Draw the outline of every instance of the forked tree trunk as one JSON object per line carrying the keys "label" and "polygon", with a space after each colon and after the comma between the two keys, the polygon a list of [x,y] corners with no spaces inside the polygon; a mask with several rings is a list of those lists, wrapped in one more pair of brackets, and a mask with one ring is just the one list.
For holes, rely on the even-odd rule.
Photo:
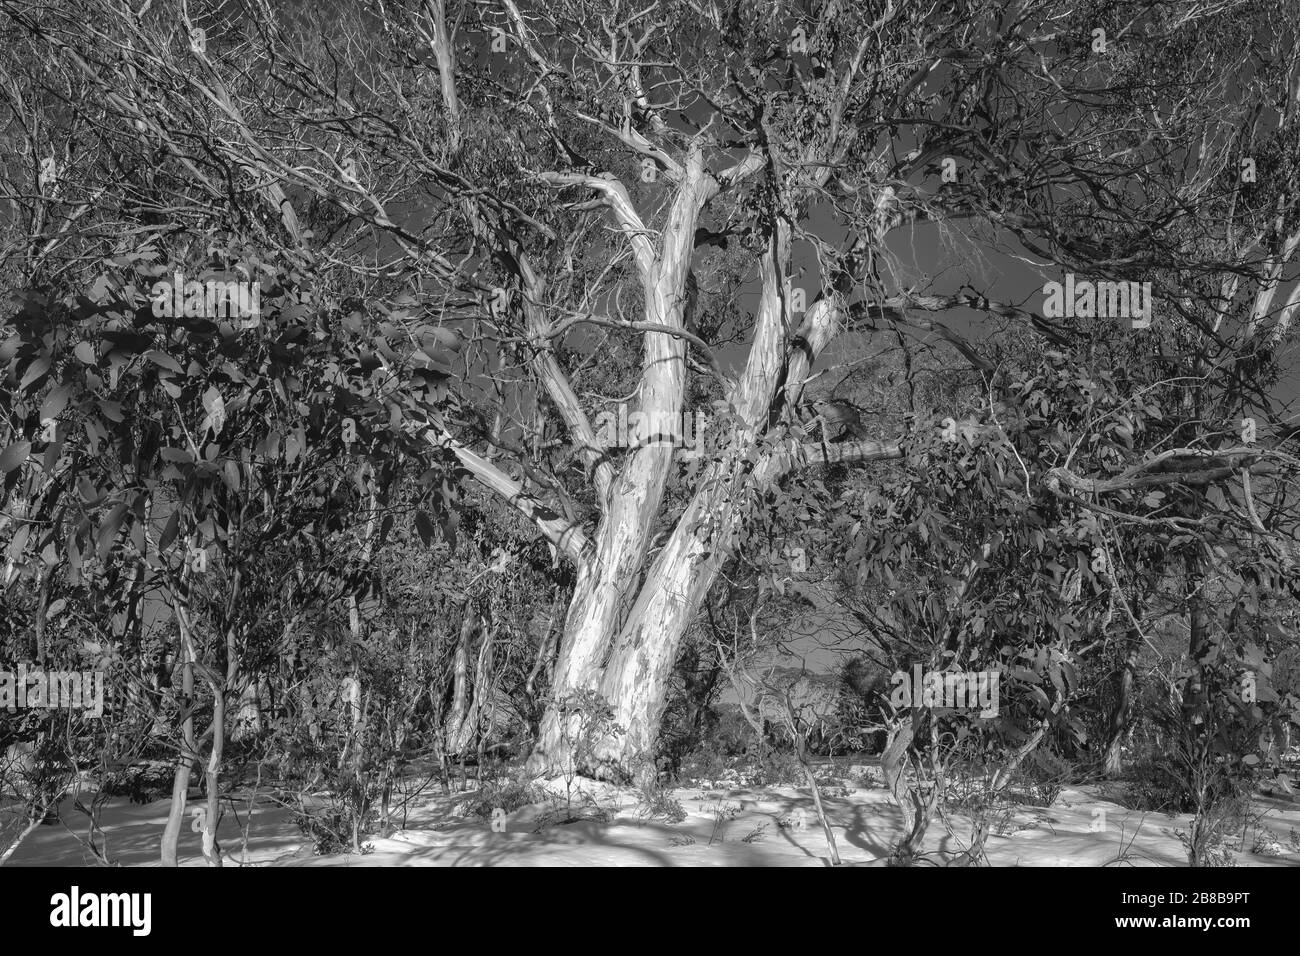
{"label": "forked tree trunk", "polygon": [[[649,762],[666,702],[666,691],[682,640],[716,578],[724,558],[731,553],[734,512],[714,494],[700,494],[688,508],[677,529],[652,566],[613,649],[613,653],[601,679],[600,692],[614,705],[615,721],[625,731],[620,739],[607,741],[598,751],[603,758],[630,771],[636,763]],[[711,533],[694,533],[710,514],[719,521]]]}
{"label": "forked tree trunk", "polygon": [[[738,459],[712,473],[651,569],[644,566],[675,451],[668,443],[654,443],[628,452],[617,475],[598,444],[586,414],[552,353],[540,348],[533,366],[591,469],[602,515],[592,539],[564,545],[569,530],[550,527],[547,535],[575,561],[577,578],[552,676],[551,693],[528,770],[549,774],[569,763],[565,741],[574,739],[577,727],[563,725],[563,702],[577,690],[600,690],[615,707],[615,720],[627,733],[601,741],[598,760],[625,776],[638,758],[649,756],[662,712],[668,676],[685,630],[730,550],[737,497],[744,491],[752,464]],[[697,222],[704,207],[724,187],[758,171],[763,163],[754,153],[717,177],[706,169],[703,139],[696,138],[673,168],[674,194],[668,215],[657,230],[646,229],[625,186],[615,176],[552,172],[540,174],[537,180],[557,188],[578,187],[595,191],[610,210],[631,248],[643,289],[644,352],[638,395],[641,410],[653,421],[679,421],[685,395],[686,351],[684,316]],[[761,262],[762,292],[756,319],[756,339],[742,377],[727,398],[748,429],[764,427],[782,382],[802,383],[810,359],[829,337],[823,328],[802,337],[807,349],[789,352],[792,314],[784,295],[792,232],[788,220],[779,216],[773,239]],[[443,0],[425,0],[423,32],[438,65],[443,103],[453,128],[458,127],[459,101],[456,91],[454,45],[448,31]],[[527,327],[542,336],[550,327],[542,284],[524,254],[511,256],[523,295],[519,298]],[[500,494],[526,504],[522,488],[464,447],[456,451],[463,464]],[[476,204],[467,200],[463,206],[477,234],[490,231]],[[528,31],[514,5],[507,4],[510,24],[525,44]],[[815,184],[825,181],[833,164],[822,164],[811,175]],[[722,521],[700,529],[721,507]],[[753,438],[735,443],[747,453]],[[454,708],[452,721],[459,721],[464,711]],[[537,521],[531,503],[523,510]],[[696,566],[707,550],[708,565]]]}
{"label": "forked tree trunk", "polygon": [[[554,702],[580,687],[596,688],[614,707],[614,721],[624,732],[608,736],[594,748],[595,765],[577,769],[588,776],[633,778],[639,766],[649,766],[666,700],[667,687],[681,641],[725,563],[734,553],[747,493],[775,480],[796,462],[793,449],[764,451],[755,465],[755,428],[734,428],[729,447],[705,469],[694,496],[646,573],[619,630],[610,635],[627,598],[624,593],[644,558],[646,537],[632,541],[629,531],[620,539],[598,528],[598,558],[592,564],[607,571],[602,578],[588,566],[581,568],[556,670]],[[548,709],[530,767],[535,773],[560,764],[564,738],[554,704]],[[636,507],[635,526],[648,529],[659,503],[659,481],[646,488],[645,495],[619,496],[620,485],[637,477],[629,468],[615,485],[611,516],[621,515],[619,508]],[[741,422],[765,420],[772,396],[756,386],[753,395],[741,394]],[[811,315],[802,328],[815,355],[831,334],[826,324]],[[777,314],[784,308],[777,290],[776,269],[769,267],[765,307]],[[801,352],[787,370],[789,381],[801,382],[811,356]],[[755,377],[775,380],[779,370],[772,368]],[[761,321],[762,328],[781,328],[780,320]],[[881,457],[895,457],[897,452],[881,450]]]}
{"label": "forked tree trunk", "polygon": [[[542,722],[540,738],[529,768],[545,774],[564,764],[565,737],[572,739],[576,727],[562,728],[559,705],[576,690],[601,687],[609,668],[622,672],[629,668],[604,663],[611,651],[619,661],[640,660],[651,684],[661,686],[662,658],[674,652],[689,616],[685,606],[654,623],[647,616],[646,596],[658,589],[658,580],[681,579],[680,568],[667,575],[653,571],[636,596],[632,590],[642,570],[676,449],[661,441],[632,450],[613,485],[596,535],[594,553],[580,564],[553,679],[552,699]],[[663,327],[681,328],[697,215],[716,184],[704,173],[702,152],[694,150],[662,232],[662,244],[657,256],[642,249],[641,276],[646,292],[644,321]],[[680,420],[685,382],[685,342],[680,338],[660,332],[645,335],[644,371],[640,388],[641,405],[655,422]],[[630,720],[628,739],[644,740],[646,719],[656,709],[639,686],[628,699],[621,680],[604,692],[619,712],[616,721]],[[620,762],[635,749],[609,741]],[[635,595],[636,603],[619,635],[619,618]],[[644,622],[653,632],[637,625]]]}
{"label": "forked tree trunk", "polygon": [[805,730],[796,714],[790,696],[790,690],[787,686],[784,697],[784,702],[786,720],[791,733],[796,755],[809,786],[814,803],[814,808],[825,837],[833,866],[840,866],[841,862],[832,826],[825,811],[816,777],[807,751]]}

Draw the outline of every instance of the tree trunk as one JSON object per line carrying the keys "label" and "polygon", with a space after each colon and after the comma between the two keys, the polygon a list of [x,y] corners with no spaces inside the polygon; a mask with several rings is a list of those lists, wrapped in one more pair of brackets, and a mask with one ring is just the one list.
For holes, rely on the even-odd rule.
{"label": "tree trunk", "polygon": [[[614,706],[616,723],[625,730],[620,740],[610,741],[598,751],[601,757],[629,770],[635,761],[650,760],[666,701],[667,686],[683,638],[720,570],[720,552],[700,563],[700,557],[706,550],[727,551],[722,543],[681,533],[673,535],[650,571],[615,646],[601,684],[601,692]],[[683,526],[708,505],[703,497],[683,517]]]}
{"label": "tree trunk", "polygon": [[232,734],[234,740],[239,741],[250,735],[259,735],[262,731],[262,681],[259,675],[254,675],[241,689],[238,708]]}
{"label": "tree trunk", "polygon": [[[672,533],[648,570],[644,564],[675,450],[665,441],[629,451],[603,499],[604,511],[589,548],[577,561],[577,581],[554,674],[553,691],[528,768],[544,774],[566,764],[565,742],[575,728],[561,728],[560,704],[577,689],[595,689],[611,703],[623,733],[596,743],[593,766],[576,768],[586,775],[631,778],[638,762],[650,763],[672,668],[684,634],[733,548],[747,495],[776,478],[795,461],[786,448],[755,451],[758,436],[803,384],[813,359],[833,336],[840,300],[820,300],[799,325],[792,315],[786,284],[792,232],[789,221],[780,216],[759,267],[762,281],[753,343],[744,371],[727,398],[737,417],[729,422],[731,444],[718,459],[710,463]],[[630,238],[645,292],[644,321],[681,330],[696,225],[700,211],[719,186],[704,170],[701,150],[694,146],[681,173],[671,211],[662,228],[659,248],[648,240],[625,192],[612,180],[549,174],[543,180],[557,186],[582,184],[601,192]],[[646,333],[639,405],[654,421],[678,421],[683,406],[685,345],[682,338],[653,331]],[[877,448],[858,457],[898,457]],[[562,409],[567,395],[552,395]]]}
{"label": "tree trunk", "polygon": [[187,715],[183,722],[181,752],[177,760],[170,808],[161,843],[161,866],[174,867],[178,866],[177,851],[179,836],[184,818],[193,760],[195,756],[194,745],[193,717],[190,712],[193,702],[193,670],[188,642],[183,632],[180,639],[181,650],[182,685],[181,706]]}
{"label": "tree trunk", "polygon": [[[542,721],[539,740],[529,765],[534,772],[549,773],[564,765],[564,738],[573,739],[576,727],[561,728],[560,705],[572,692],[586,688],[601,688],[622,717],[638,718],[638,725],[628,736],[644,741],[644,720],[655,708],[645,700],[628,701],[620,685],[605,690],[602,680],[605,659],[617,633],[620,613],[624,611],[643,568],[675,450],[669,442],[656,442],[631,450],[611,491],[596,534],[595,554],[581,562],[554,674],[552,698]],[[662,234],[662,253],[640,264],[646,293],[645,322],[680,329],[696,220],[712,182],[704,175],[701,152],[694,151]],[[685,378],[685,342],[680,338],[660,332],[645,335],[644,373],[641,382],[641,407],[656,421],[677,421],[681,416]],[[650,652],[643,656],[656,687],[663,686],[658,664],[665,651],[675,654],[678,639],[685,626],[676,614],[659,636],[646,635],[636,622],[645,620],[647,590],[658,586],[647,580],[622,632],[634,642],[622,654],[634,656],[644,641]],[[620,761],[629,748],[609,742]]]}
{"label": "tree trunk", "polygon": [[[632,777],[635,764],[650,758],[664,708],[668,682],[683,637],[726,561],[734,552],[746,493],[779,477],[792,464],[788,453],[769,452],[757,466],[753,465],[754,431],[740,429],[734,434],[732,447],[706,469],[697,491],[650,567],[613,645],[602,673],[597,671],[601,651],[609,642],[599,634],[618,610],[617,593],[592,587],[587,595],[580,580],[569,621],[580,620],[583,629],[575,633],[567,626],[556,678],[557,691],[595,685],[615,709],[615,721],[625,731],[618,739],[608,738],[596,750],[599,766],[578,769],[587,775]],[[559,753],[561,740],[553,704],[546,713],[534,765],[539,754]]]}
{"label": "tree trunk", "polygon": [[0,866],[3,866],[16,851],[24,840],[41,825],[44,814],[38,810],[34,816],[30,816],[28,822],[16,837],[0,855]]}
{"label": "tree trunk", "polygon": [[1201,721],[1200,711],[1204,702],[1204,667],[1201,656],[1209,637],[1209,616],[1203,591],[1204,585],[1204,557],[1197,551],[1186,558],[1189,625],[1189,662],[1192,671],[1182,703],[1184,721],[1190,728]]}
{"label": "tree trunk", "polygon": [[466,720],[468,708],[468,660],[470,644],[478,623],[473,606],[467,603],[459,635],[459,639],[453,658],[453,696],[450,714],[445,728],[446,752],[450,755],[459,754],[462,728]]}
{"label": "tree trunk", "polygon": [[219,868],[223,866],[221,854],[216,842],[216,833],[220,815],[220,789],[219,778],[223,757],[225,733],[225,704],[223,688],[214,687],[213,740],[206,776],[207,798],[207,810],[202,830],[202,842],[203,852],[209,866]]}
{"label": "tree trunk", "polygon": [[1110,778],[1122,773],[1122,762],[1121,745],[1130,725],[1133,707],[1133,691],[1138,655],[1137,634],[1130,634],[1130,640],[1126,649],[1123,663],[1116,679],[1115,700],[1109,719],[1103,773]]}
{"label": "tree trunk", "polygon": [[842,865],[832,827],[824,809],[817,781],[807,751],[805,730],[796,715],[790,696],[790,691],[788,687],[785,692],[784,701],[787,722],[791,733],[797,759],[801,766],[813,798],[815,811],[827,842],[833,867]]}
{"label": "tree trunk", "polygon": [[[475,678],[469,697],[469,704],[459,725],[459,733],[453,750],[463,754],[469,750],[480,738],[480,725],[485,698],[489,695],[488,671],[491,660],[493,637],[492,628],[483,622],[480,627],[482,634],[475,670]],[[479,753],[483,753],[480,746]]]}

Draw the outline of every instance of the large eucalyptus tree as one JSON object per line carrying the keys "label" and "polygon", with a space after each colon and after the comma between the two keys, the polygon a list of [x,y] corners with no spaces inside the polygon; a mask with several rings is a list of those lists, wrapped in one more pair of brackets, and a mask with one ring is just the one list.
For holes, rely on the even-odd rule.
{"label": "large eucalyptus tree", "polygon": [[[794,473],[835,463],[873,468],[899,458],[912,417],[854,423],[845,442],[805,427],[806,388],[846,331],[935,335],[951,345],[954,366],[988,363],[947,318],[1021,326],[1025,334],[1065,342],[1072,332],[986,289],[929,280],[953,263],[905,262],[917,237],[939,257],[938,230],[964,231],[990,248],[1116,279],[1169,278],[1156,297],[1185,304],[1177,269],[1221,271],[1263,289],[1251,314],[1254,333],[1282,337],[1298,303],[1273,308],[1295,227],[1294,169],[1278,159],[1263,191],[1232,205],[1259,254],[1233,239],[1231,258],[1185,237],[1208,205],[1242,195],[1236,175],[1260,92],[1231,76],[1245,68],[1275,94],[1281,142],[1294,141],[1294,44],[1258,42],[1281,1],[1221,0],[1186,4],[1012,0],[758,2],[710,0],[368,3],[329,10],[252,3],[199,10],[179,3],[31,5],[3,0],[0,11],[92,95],[70,105],[90,127],[138,141],[189,178],[193,196],[236,195],[267,253],[295,275],[348,272],[366,293],[338,305],[357,335],[381,334],[363,359],[396,423],[454,456],[465,473],[514,507],[575,571],[534,766],[542,771],[566,759],[565,698],[594,690],[611,701],[616,725],[583,771],[623,777],[654,744],[670,671],[686,630],[727,562],[744,543],[748,518],[765,492]],[[695,410],[707,412],[708,451],[682,474],[679,435],[654,439]],[[1053,491],[1106,490],[1065,462],[1051,473]],[[601,421],[622,420],[621,404],[644,424],[611,448]],[[1219,449],[1223,467],[1255,466],[1260,449]],[[442,391],[453,357],[462,414],[451,415]],[[83,205],[103,200],[89,194],[59,212],[73,230]],[[149,214],[169,214],[161,196]]]}

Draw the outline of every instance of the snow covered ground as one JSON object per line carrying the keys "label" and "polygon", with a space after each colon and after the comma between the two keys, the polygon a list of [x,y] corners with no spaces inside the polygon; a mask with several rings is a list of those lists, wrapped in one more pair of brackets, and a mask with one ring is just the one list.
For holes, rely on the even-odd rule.
{"label": "snow covered ground", "polygon": [[[387,838],[370,837],[371,853],[317,856],[286,810],[261,800],[250,815],[246,796],[223,818],[219,839],[229,865],[290,866],[829,866],[828,848],[808,790],[790,787],[682,789],[673,792],[688,816],[677,824],[640,819],[635,792],[606,789],[597,799],[613,815],[608,823],[587,821],[537,828],[547,806],[530,804],[506,815],[495,831],[490,820],[458,815],[468,794],[419,796],[410,806],[405,829]],[[1019,805],[995,815],[985,850],[992,866],[1186,866],[1186,857],[1176,831],[1188,829],[1190,816],[1135,812],[1100,798],[1095,787],[1064,790],[1049,809]],[[830,786],[822,792],[844,865],[882,866],[888,847],[901,836],[901,816],[878,781],[862,787]],[[158,845],[168,807],[166,799],[135,806],[122,797],[106,804],[101,817],[109,858],[123,865],[157,865]],[[1285,795],[1261,796],[1256,809],[1264,815],[1236,855],[1237,866],[1300,866],[1291,831],[1300,832],[1300,802]],[[64,803],[64,825],[42,826],[32,833],[9,861],[10,866],[97,865],[78,839],[86,835],[86,818]],[[968,815],[947,813],[950,830],[937,818],[927,836],[925,850],[948,858],[965,849],[972,828]],[[199,835],[184,828],[179,851],[184,865],[203,866]],[[1252,852],[1261,835],[1274,841],[1278,856]],[[241,829],[248,824],[247,847]]]}

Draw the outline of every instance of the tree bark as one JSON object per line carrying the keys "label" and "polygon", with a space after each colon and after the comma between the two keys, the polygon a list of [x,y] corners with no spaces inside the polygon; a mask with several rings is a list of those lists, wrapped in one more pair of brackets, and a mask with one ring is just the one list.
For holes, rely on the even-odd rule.
{"label": "tree bark", "polygon": [[221,853],[217,846],[216,833],[220,815],[220,787],[219,778],[223,757],[225,733],[224,723],[226,711],[223,688],[214,687],[213,740],[206,775],[207,799],[207,810],[202,828],[202,844],[204,856],[210,867],[221,868],[223,864]]}
{"label": "tree bark", "polygon": [[454,745],[454,752],[464,754],[474,746],[480,735],[480,724],[485,698],[490,693],[488,674],[491,659],[493,640],[492,627],[481,621],[479,628],[482,634],[478,652],[473,685],[467,695],[469,700],[468,705],[459,721],[458,733]]}
{"label": "tree bark", "polygon": [[[177,852],[178,842],[186,807],[189,784],[195,752],[193,720],[191,709],[193,705],[193,672],[191,650],[187,637],[182,630],[180,642],[182,677],[181,706],[186,715],[182,725],[182,736],[181,751],[177,761],[170,807],[161,842],[161,866],[174,867],[178,866]],[[184,626],[178,617],[178,624],[183,630]]]}
{"label": "tree bark", "polygon": [[468,709],[468,659],[470,645],[474,632],[477,628],[477,617],[473,606],[467,603],[458,642],[453,659],[453,696],[449,718],[445,728],[446,752],[450,755],[457,755],[460,751],[459,744]]}
{"label": "tree bark", "polygon": [[1209,616],[1203,591],[1205,582],[1204,573],[1204,556],[1197,551],[1186,557],[1189,628],[1189,645],[1188,649],[1191,674],[1182,703],[1184,722],[1190,727],[1200,721],[1200,710],[1204,702],[1204,666],[1200,658],[1209,637]]}
{"label": "tree bark", "polygon": [[[757,424],[734,430],[732,446],[706,469],[695,494],[651,566],[618,633],[612,642],[604,631],[617,616],[623,585],[604,589],[580,578],[568,622],[578,621],[576,632],[567,625],[556,675],[556,701],[575,687],[597,687],[615,709],[615,721],[625,732],[617,738],[609,738],[596,748],[597,766],[578,769],[587,775],[632,777],[634,764],[650,757],[663,712],[668,681],[683,637],[727,559],[733,554],[747,493],[775,480],[791,468],[813,460],[793,444],[756,454],[758,424],[766,421],[780,370],[755,360],[756,376],[769,380],[768,405],[754,399],[746,406]],[[787,385],[801,382],[811,359],[830,337],[825,313],[811,314],[797,337],[808,336],[811,354],[798,351],[788,367]],[[548,709],[530,770],[554,765],[563,741],[553,703]],[[863,460],[898,457],[896,446],[865,442],[842,453]],[[769,271],[769,320],[761,326],[780,325],[781,304],[774,265]],[[621,582],[633,577],[640,562],[629,560],[634,549],[622,551],[628,565],[619,565]],[[637,519],[645,524],[653,513],[649,494]],[[609,660],[602,669],[599,662],[608,646]],[[616,503],[626,501],[615,486]],[[597,535],[601,547],[607,543],[605,534]],[[657,485],[652,504],[658,507]]]}
{"label": "tree bark", "polygon": [[[579,564],[577,582],[554,675],[552,699],[543,718],[539,740],[529,766],[534,772],[548,773],[563,765],[565,736],[572,738],[573,728],[562,728],[559,705],[577,689],[601,687],[606,654],[618,630],[617,625],[642,568],[676,450],[667,442],[657,442],[630,451],[621,474],[613,484],[597,531],[594,555]],[[646,293],[644,320],[660,327],[681,328],[686,286],[698,214],[718,184],[704,171],[702,151],[697,147],[691,153],[657,252],[640,232],[643,228],[625,194],[607,180],[593,180],[588,184],[607,192],[635,250]],[[681,338],[662,332],[646,332],[640,393],[641,409],[654,421],[678,421],[683,404],[685,381],[685,343]],[[661,653],[671,645],[673,653],[683,624],[675,620],[649,642],[661,652],[653,655],[656,680]],[[620,695],[609,700],[634,715],[650,713],[644,702],[629,707]],[[633,627],[632,641],[645,634]],[[639,613],[634,607],[629,620],[638,621]],[[637,727],[638,740],[644,728]],[[614,746],[622,754],[627,748]]]}
{"label": "tree bark", "polygon": [[1115,684],[1115,700],[1109,717],[1103,770],[1104,776],[1113,777],[1122,772],[1122,758],[1121,745],[1130,726],[1133,709],[1133,690],[1138,657],[1137,634],[1131,634]]}

